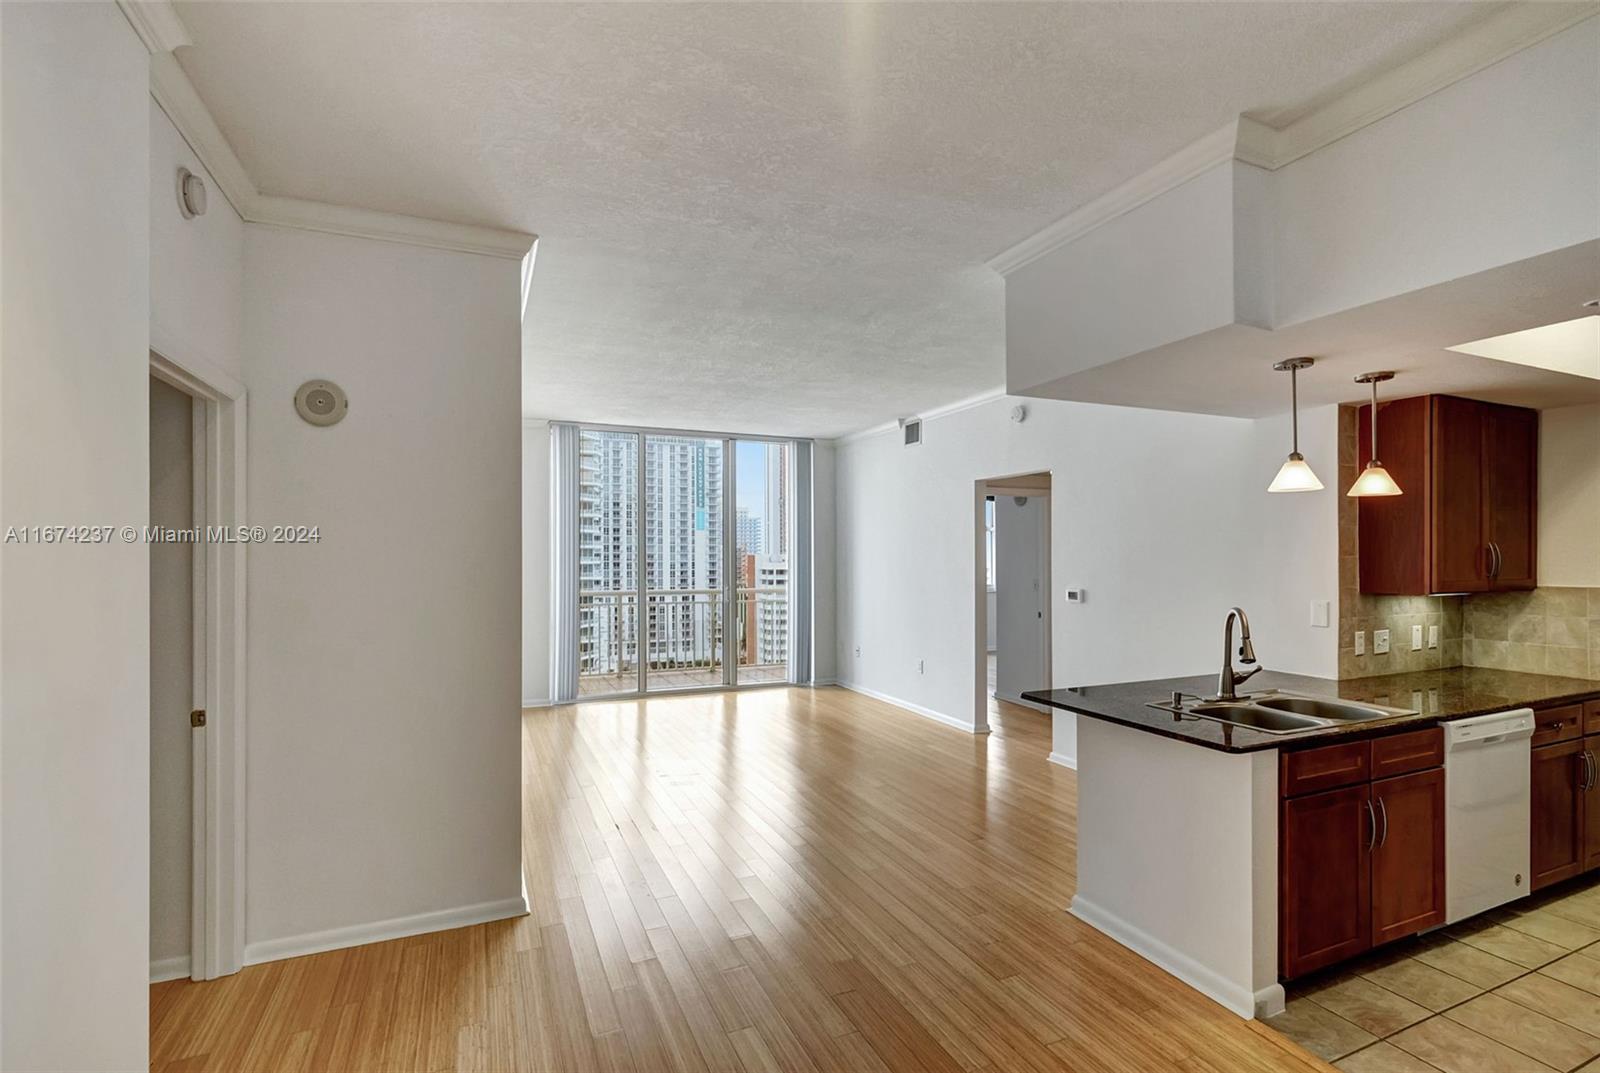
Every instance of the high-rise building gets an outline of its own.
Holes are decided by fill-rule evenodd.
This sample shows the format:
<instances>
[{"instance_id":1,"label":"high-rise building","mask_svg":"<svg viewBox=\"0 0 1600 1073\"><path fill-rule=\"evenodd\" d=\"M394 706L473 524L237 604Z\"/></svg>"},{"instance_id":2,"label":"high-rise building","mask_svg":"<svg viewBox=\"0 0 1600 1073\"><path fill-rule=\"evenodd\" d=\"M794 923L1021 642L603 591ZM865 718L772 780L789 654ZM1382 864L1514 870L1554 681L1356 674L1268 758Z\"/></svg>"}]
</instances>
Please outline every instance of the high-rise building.
<instances>
[{"instance_id":1,"label":"high-rise building","mask_svg":"<svg viewBox=\"0 0 1600 1073\"><path fill-rule=\"evenodd\" d=\"M651 436L646 440L643 492L645 582L650 595L647 622L647 658L652 666L707 665L720 656L719 593L722 586L722 451L720 441L684 436ZM584 430L580 438L580 602L578 626L580 673L612 674L637 665L639 445L634 435Z\"/></svg>"},{"instance_id":2,"label":"high-rise building","mask_svg":"<svg viewBox=\"0 0 1600 1073\"><path fill-rule=\"evenodd\" d=\"M738 508L736 519L736 551L739 556L759 554L765 550L762 544L763 536L763 517L752 515L746 508ZM740 579L743 584L751 584L753 579Z\"/></svg>"}]
</instances>

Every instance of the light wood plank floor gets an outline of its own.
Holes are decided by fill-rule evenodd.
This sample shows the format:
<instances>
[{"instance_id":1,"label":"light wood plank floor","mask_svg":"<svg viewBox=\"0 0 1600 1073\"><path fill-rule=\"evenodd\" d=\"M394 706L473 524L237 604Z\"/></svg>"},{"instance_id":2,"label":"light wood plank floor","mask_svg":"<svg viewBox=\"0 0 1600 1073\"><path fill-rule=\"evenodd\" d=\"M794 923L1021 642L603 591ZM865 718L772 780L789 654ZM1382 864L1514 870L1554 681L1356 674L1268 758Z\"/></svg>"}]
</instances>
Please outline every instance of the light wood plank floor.
<instances>
[{"instance_id":1,"label":"light wood plank floor","mask_svg":"<svg viewBox=\"0 0 1600 1073\"><path fill-rule=\"evenodd\" d=\"M155 984L151 990L152 1070L305 1070L970 1071L1328 1070L1277 1032L1237 1018L1064 913L1074 885L1075 777L1048 762L1049 719L1026 709L997 703L993 735L973 738L888 705L837 689L780 689L563 707L524 713L525 831L530 917L256 966L221 981Z\"/></svg>"}]
</instances>

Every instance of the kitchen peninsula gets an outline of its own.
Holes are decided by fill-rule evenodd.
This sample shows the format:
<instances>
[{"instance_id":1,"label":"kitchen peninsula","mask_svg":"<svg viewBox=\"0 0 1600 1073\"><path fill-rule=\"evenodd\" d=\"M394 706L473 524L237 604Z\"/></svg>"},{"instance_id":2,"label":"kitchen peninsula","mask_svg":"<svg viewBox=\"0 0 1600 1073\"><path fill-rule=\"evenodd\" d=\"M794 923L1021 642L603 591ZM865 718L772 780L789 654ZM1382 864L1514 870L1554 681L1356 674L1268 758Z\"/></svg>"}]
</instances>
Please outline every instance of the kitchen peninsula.
<instances>
[{"instance_id":1,"label":"kitchen peninsula","mask_svg":"<svg viewBox=\"0 0 1600 1073\"><path fill-rule=\"evenodd\" d=\"M1582 737L1586 708L1600 734L1600 681L1462 667L1341 681L1262 671L1247 683L1250 695L1294 695L1392 709L1372 718L1276 733L1173 712L1174 697L1216 694L1217 677L1201 676L1025 693L1023 698L1082 716L1078 721L1078 857L1072 913L1244 1017L1266 1017L1284 1008L1285 955L1281 921L1308 907L1280 904L1291 866L1280 867L1283 825L1292 794L1342 786L1336 770L1311 770L1324 756L1350 760L1349 780L1364 780L1419 774L1425 767L1440 811L1443 787L1440 723L1531 707L1538 718L1533 745ZM1368 932L1366 908L1348 910L1348 924L1361 927L1362 948L1443 923L1440 913ZM1313 884L1305 898L1316 900L1315 914L1344 914L1334 895L1350 857L1328 861L1326 884ZM1419 856L1434 873L1425 897L1442 899L1442 832L1440 825L1430 850L1395 844L1413 866ZM1572 755L1559 770L1588 773ZM1587 778L1568 787L1568 793L1591 789ZM1377 839L1375 820L1369 844L1353 847L1369 853Z\"/></svg>"}]
</instances>

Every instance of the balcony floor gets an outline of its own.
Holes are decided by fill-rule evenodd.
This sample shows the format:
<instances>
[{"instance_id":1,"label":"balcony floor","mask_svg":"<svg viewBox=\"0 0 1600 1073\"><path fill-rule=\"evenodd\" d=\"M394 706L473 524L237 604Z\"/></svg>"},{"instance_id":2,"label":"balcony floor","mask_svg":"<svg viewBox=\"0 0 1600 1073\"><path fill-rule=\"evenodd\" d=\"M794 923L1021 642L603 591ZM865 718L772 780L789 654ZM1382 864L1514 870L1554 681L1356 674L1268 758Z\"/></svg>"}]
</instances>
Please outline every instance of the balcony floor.
<instances>
[{"instance_id":1,"label":"balcony floor","mask_svg":"<svg viewBox=\"0 0 1600 1073\"><path fill-rule=\"evenodd\" d=\"M714 688L722 686L722 668L689 668L650 671L649 684L652 692L679 689ZM579 675L579 696L587 698L638 692L637 672L631 671L614 675ZM739 671L739 685L782 683L787 679L787 664L756 664L740 666Z\"/></svg>"}]
</instances>

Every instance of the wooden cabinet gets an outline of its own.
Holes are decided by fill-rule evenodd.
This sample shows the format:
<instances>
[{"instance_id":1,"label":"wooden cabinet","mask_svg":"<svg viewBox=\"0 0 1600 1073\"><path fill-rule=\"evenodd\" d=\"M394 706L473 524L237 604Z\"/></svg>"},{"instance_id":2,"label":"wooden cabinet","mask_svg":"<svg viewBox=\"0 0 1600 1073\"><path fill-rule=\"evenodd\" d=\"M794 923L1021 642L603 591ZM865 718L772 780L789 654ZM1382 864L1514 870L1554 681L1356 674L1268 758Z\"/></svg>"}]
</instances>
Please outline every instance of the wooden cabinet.
<instances>
[{"instance_id":1,"label":"wooden cabinet","mask_svg":"<svg viewBox=\"0 0 1600 1073\"><path fill-rule=\"evenodd\" d=\"M1585 868L1586 781L1583 738L1573 738L1531 749L1530 850L1530 889L1534 890L1578 874Z\"/></svg>"},{"instance_id":2,"label":"wooden cabinet","mask_svg":"<svg viewBox=\"0 0 1600 1073\"><path fill-rule=\"evenodd\" d=\"M1366 593L1415 595L1443 592L1475 592L1536 587L1536 541L1538 412L1450 396L1422 396L1379 404L1380 457L1403 491L1400 497L1362 498L1359 504L1359 570L1361 590ZM1371 406L1361 408L1357 460L1362 467L1370 458Z\"/></svg>"},{"instance_id":3,"label":"wooden cabinet","mask_svg":"<svg viewBox=\"0 0 1600 1073\"><path fill-rule=\"evenodd\" d=\"M1282 803L1280 881L1281 970L1284 978L1292 978L1359 954L1371 945L1371 845L1376 825L1367 783L1352 786L1288 799Z\"/></svg>"},{"instance_id":4,"label":"wooden cabinet","mask_svg":"<svg viewBox=\"0 0 1600 1073\"><path fill-rule=\"evenodd\" d=\"M1441 729L1433 728L1372 740L1282 753L1280 759L1280 974L1287 980L1330 965L1375 946L1444 923L1444 786ZM1370 778L1377 771L1389 777Z\"/></svg>"},{"instance_id":5,"label":"wooden cabinet","mask_svg":"<svg viewBox=\"0 0 1600 1073\"><path fill-rule=\"evenodd\" d=\"M1443 768L1436 768L1371 783L1369 794L1375 811L1378 830L1371 858L1371 941L1374 946L1443 924L1445 911L1445 784Z\"/></svg>"}]
</instances>

